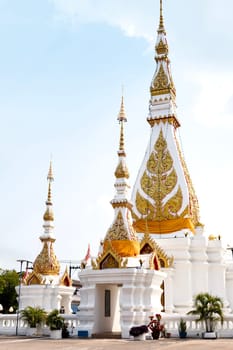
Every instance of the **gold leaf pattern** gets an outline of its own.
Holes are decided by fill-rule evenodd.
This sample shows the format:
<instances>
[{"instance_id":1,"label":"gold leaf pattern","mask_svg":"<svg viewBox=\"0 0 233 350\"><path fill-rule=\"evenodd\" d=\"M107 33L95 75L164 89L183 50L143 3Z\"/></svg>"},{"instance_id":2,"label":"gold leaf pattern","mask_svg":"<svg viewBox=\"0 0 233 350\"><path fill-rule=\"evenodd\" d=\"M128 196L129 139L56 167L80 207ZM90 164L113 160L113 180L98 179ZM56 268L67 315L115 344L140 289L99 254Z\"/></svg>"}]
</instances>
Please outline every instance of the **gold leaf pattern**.
<instances>
[{"instance_id":1,"label":"gold leaf pattern","mask_svg":"<svg viewBox=\"0 0 233 350\"><path fill-rule=\"evenodd\" d=\"M116 218L115 222L113 224L109 229L105 238L105 240L122 240L135 239L136 241L136 236L135 236L133 227L131 225L128 220L128 224L129 224L131 230L127 230L126 226L125 225L121 211L119 211Z\"/></svg>"},{"instance_id":2,"label":"gold leaf pattern","mask_svg":"<svg viewBox=\"0 0 233 350\"><path fill-rule=\"evenodd\" d=\"M156 51L158 55L165 54L163 55L167 55L168 53L168 46L166 42L165 44L162 40L162 38L156 46Z\"/></svg>"},{"instance_id":3,"label":"gold leaf pattern","mask_svg":"<svg viewBox=\"0 0 233 350\"><path fill-rule=\"evenodd\" d=\"M165 214L163 214L167 219L176 217L177 215L177 214L181 208L183 199L182 192L179 185L179 187L178 190L174 196L167 201L164 207L163 212Z\"/></svg>"},{"instance_id":4,"label":"gold leaf pattern","mask_svg":"<svg viewBox=\"0 0 233 350\"><path fill-rule=\"evenodd\" d=\"M153 82L153 88L156 90L163 90L169 87L169 83L167 75L165 73L163 66L163 64L160 64L160 67L158 72Z\"/></svg>"},{"instance_id":5,"label":"gold leaf pattern","mask_svg":"<svg viewBox=\"0 0 233 350\"><path fill-rule=\"evenodd\" d=\"M147 167L142 176L140 183L143 191L150 199L150 201L138 192L136 195L136 205L137 209L144 219L160 221L169 219L173 219L179 216L178 213L182 207L183 199L182 191L179 186L174 196L173 196L167 201L165 200L167 195L171 193L176 187L178 179L176 172L173 166L173 160L167 147L167 143L161 130L158 138L154 146L154 148L147 162Z\"/></svg>"},{"instance_id":6,"label":"gold leaf pattern","mask_svg":"<svg viewBox=\"0 0 233 350\"><path fill-rule=\"evenodd\" d=\"M155 210L153 205L147 200L141 196L139 192L137 190L136 199L136 206L138 210L140 213L141 214L149 220L153 220L154 210Z\"/></svg>"}]
</instances>

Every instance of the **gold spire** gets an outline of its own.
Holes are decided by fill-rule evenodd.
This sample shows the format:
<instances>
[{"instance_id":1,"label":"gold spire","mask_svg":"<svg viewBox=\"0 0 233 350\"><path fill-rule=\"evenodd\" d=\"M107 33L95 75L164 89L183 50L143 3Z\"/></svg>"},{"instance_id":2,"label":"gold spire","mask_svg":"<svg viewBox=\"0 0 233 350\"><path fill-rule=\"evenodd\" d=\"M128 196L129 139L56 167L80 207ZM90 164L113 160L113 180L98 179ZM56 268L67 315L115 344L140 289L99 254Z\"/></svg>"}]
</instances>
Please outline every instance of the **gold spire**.
<instances>
[{"instance_id":1,"label":"gold spire","mask_svg":"<svg viewBox=\"0 0 233 350\"><path fill-rule=\"evenodd\" d=\"M119 115L118 113L118 118L117 118L119 121L120 122L124 121L125 123L127 120L125 110L124 103L124 99L123 94L121 100L121 105Z\"/></svg>"},{"instance_id":2,"label":"gold spire","mask_svg":"<svg viewBox=\"0 0 233 350\"><path fill-rule=\"evenodd\" d=\"M53 171L52 166L52 161L50 161L49 171L47 176L47 180L54 181Z\"/></svg>"},{"instance_id":3,"label":"gold spire","mask_svg":"<svg viewBox=\"0 0 233 350\"><path fill-rule=\"evenodd\" d=\"M119 121L120 125L120 137L118 155L120 157L125 157L126 155L124 145L124 122L126 122L127 121L124 104L124 99L122 94L120 111L117 119ZM117 167L115 171L115 174L116 178L129 178L129 172L125 163L122 159L123 158L119 158L119 162Z\"/></svg>"},{"instance_id":4,"label":"gold spire","mask_svg":"<svg viewBox=\"0 0 233 350\"><path fill-rule=\"evenodd\" d=\"M127 121L124 104L124 98L122 94L121 103L120 112L119 112L117 120L119 121L120 125L120 137L119 148L118 155L120 155L125 156L124 143L124 124L122 123L127 122Z\"/></svg>"},{"instance_id":5,"label":"gold spire","mask_svg":"<svg viewBox=\"0 0 233 350\"><path fill-rule=\"evenodd\" d=\"M150 89L151 93L151 96L156 96L166 94L170 94L171 98L175 101L176 94L176 90L173 81L170 69L170 62L168 56L169 51L167 42L166 37L166 33L164 25L163 14L163 6L162 0L160 0L160 18L159 22L157 42L155 46L156 55L155 56L155 61L157 62L157 66L156 71L152 80Z\"/></svg>"},{"instance_id":6,"label":"gold spire","mask_svg":"<svg viewBox=\"0 0 233 350\"><path fill-rule=\"evenodd\" d=\"M163 8L162 4L163 6L162 0L160 0L160 18L158 32L163 32L165 33L164 23L163 16Z\"/></svg>"},{"instance_id":7,"label":"gold spire","mask_svg":"<svg viewBox=\"0 0 233 350\"><path fill-rule=\"evenodd\" d=\"M47 221L53 221L54 219L54 217L52 209L52 194L51 185L52 181L54 181L53 173L52 168L52 162L50 161L49 171L47 176L48 184L48 194L46 204L47 206L46 211L43 217L44 220Z\"/></svg>"}]
</instances>

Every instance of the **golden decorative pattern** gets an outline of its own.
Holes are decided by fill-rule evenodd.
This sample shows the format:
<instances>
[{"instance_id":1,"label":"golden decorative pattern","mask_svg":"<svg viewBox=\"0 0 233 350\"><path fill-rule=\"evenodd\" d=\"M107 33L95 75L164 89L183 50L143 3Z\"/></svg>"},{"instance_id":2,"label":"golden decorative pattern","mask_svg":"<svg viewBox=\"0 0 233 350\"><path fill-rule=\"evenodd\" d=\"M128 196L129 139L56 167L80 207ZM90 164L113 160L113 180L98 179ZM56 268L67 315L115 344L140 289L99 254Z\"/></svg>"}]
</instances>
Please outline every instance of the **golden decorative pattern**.
<instances>
[{"instance_id":1,"label":"golden decorative pattern","mask_svg":"<svg viewBox=\"0 0 233 350\"><path fill-rule=\"evenodd\" d=\"M60 265L55 254L53 250L53 243L49 240L45 240L44 243L41 253L38 255L33 266L35 274L36 273L44 275L58 275L60 270Z\"/></svg>"},{"instance_id":2,"label":"golden decorative pattern","mask_svg":"<svg viewBox=\"0 0 233 350\"><path fill-rule=\"evenodd\" d=\"M100 269L113 268L118 268L119 266L119 265L116 259L109 253L106 257L101 263Z\"/></svg>"},{"instance_id":3,"label":"golden decorative pattern","mask_svg":"<svg viewBox=\"0 0 233 350\"><path fill-rule=\"evenodd\" d=\"M165 252L151 237L148 233L145 233L143 238L140 243L140 254L147 254L152 252L156 252L158 258L160 263L160 266L168 268L173 267L174 261L174 257L169 257Z\"/></svg>"},{"instance_id":4,"label":"golden decorative pattern","mask_svg":"<svg viewBox=\"0 0 233 350\"><path fill-rule=\"evenodd\" d=\"M97 270L109 268L125 268L127 264L128 260L123 258L119 255L117 253L113 248L110 241L109 243L108 241L108 246L106 250L95 260L97 261L92 260L92 268L95 270Z\"/></svg>"},{"instance_id":5,"label":"golden decorative pattern","mask_svg":"<svg viewBox=\"0 0 233 350\"><path fill-rule=\"evenodd\" d=\"M43 284L43 280L42 276L34 271L32 271L27 277L25 281L25 284L28 285L39 285Z\"/></svg>"},{"instance_id":6,"label":"golden decorative pattern","mask_svg":"<svg viewBox=\"0 0 233 350\"><path fill-rule=\"evenodd\" d=\"M161 39L158 44L157 44L155 48L158 55L167 55L168 53L168 47L167 43L165 43L161 40L163 39Z\"/></svg>"},{"instance_id":7,"label":"golden decorative pattern","mask_svg":"<svg viewBox=\"0 0 233 350\"><path fill-rule=\"evenodd\" d=\"M115 220L111 227L109 229L106 235L105 240L127 240L131 239L136 240L135 232L130 222L127 223L130 225L130 231L128 230L127 229L124 222L121 210L120 209Z\"/></svg>"},{"instance_id":8,"label":"golden decorative pattern","mask_svg":"<svg viewBox=\"0 0 233 350\"><path fill-rule=\"evenodd\" d=\"M161 63L157 74L156 75L154 80L152 84L153 86L153 90L159 91L160 90L164 90L169 88L169 82L168 77L165 72L163 66L163 64Z\"/></svg>"},{"instance_id":9,"label":"golden decorative pattern","mask_svg":"<svg viewBox=\"0 0 233 350\"><path fill-rule=\"evenodd\" d=\"M198 201L191 178L189 174L188 169L181 150L180 147L179 143L175 137L176 144L179 156L184 173L186 181L188 187L189 199L188 213L187 213L190 218L191 218L194 225L194 226L198 226L203 225L200 222L199 205Z\"/></svg>"},{"instance_id":10,"label":"golden decorative pattern","mask_svg":"<svg viewBox=\"0 0 233 350\"><path fill-rule=\"evenodd\" d=\"M160 221L178 218L181 214L178 213L182 207L183 199L182 192L179 185L174 195L167 200L166 198L176 187L178 178L175 170L173 166L173 160L167 147L167 143L161 130L158 138L154 146L154 148L147 162L147 167L143 174L140 182L143 193L142 195L138 190L136 196L136 207L143 219L154 221Z\"/></svg>"},{"instance_id":11,"label":"golden decorative pattern","mask_svg":"<svg viewBox=\"0 0 233 350\"><path fill-rule=\"evenodd\" d=\"M180 123L179 122L175 116L168 116L170 117L165 116L165 117L154 118L154 119L147 118L147 120L151 126L152 128L156 123L157 125L161 122L164 123L164 124L168 122L169 124L173 125L175 129L179 127L180 127Z\"/></svg>"},{"instance_id":12,"label":"golden decorative pattern","mask_svg":"<svg viewBox=\"0 0 233 350\"><path fill-rule=\"evenodd\" d=\"M115 177L118 178L127 178L128 180L129 176L129 172L125 163L121 160L120 161L115 171Z\"/></svg>"},{"instance_id":13,"label":"golden decorative pattern","mask_svg":"<svg viewBox=\"0 0 233 350\"><path fill-rule=\"evenodd\" d=\"M54 221L54 216L52 208L49 207L51 206L48 206L45 213L43 217L44 221Z\"/></svg>"},{"instance_id":14,"label":"golden decorative pattern","mask_svg":"<svg viewBox=\"0 0 233 350\"><path fill-rule=\"evenodd\" d=\"M72 280L69 276L68 269L66 266L66 269L62 276L60 280L60 285L71 287L72 285Z\"/></svg>"}]
</instances>

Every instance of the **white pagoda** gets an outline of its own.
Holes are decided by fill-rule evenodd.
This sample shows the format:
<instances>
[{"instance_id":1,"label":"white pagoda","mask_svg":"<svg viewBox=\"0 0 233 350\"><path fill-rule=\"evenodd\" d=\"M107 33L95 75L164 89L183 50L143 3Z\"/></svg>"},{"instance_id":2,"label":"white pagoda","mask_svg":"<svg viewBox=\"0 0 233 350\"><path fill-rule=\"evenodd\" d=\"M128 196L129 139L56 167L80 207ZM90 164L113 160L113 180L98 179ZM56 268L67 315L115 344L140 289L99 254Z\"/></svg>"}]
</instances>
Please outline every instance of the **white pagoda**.
<instances>
[{"instance_id":1,"label":"white pagoda","mask_svg":"<svg viewBox=\"0 0 233 350\"><path fill-rule=\"evenodd\" d=\"M54 219L52 199L51 186L54 179L52 169L52 165L51 162L47 178L48 182L48 194L46 204L46 210L43 217L44 221L44 233L39 237L43 245L42 250L36 258L33 264L33 271L27 275L27 277L22 280L22 285L18 286L17 290L19 302L19 311L29 306L38 306L49 312L55 309L60 310L62 306L67 314L72 313L71 306L71 301L75 288L72 287L72 283L67 270L60 276L60 264L54 252L53 245L55 241L54 231Z\"/></svg>"}]
</instances>

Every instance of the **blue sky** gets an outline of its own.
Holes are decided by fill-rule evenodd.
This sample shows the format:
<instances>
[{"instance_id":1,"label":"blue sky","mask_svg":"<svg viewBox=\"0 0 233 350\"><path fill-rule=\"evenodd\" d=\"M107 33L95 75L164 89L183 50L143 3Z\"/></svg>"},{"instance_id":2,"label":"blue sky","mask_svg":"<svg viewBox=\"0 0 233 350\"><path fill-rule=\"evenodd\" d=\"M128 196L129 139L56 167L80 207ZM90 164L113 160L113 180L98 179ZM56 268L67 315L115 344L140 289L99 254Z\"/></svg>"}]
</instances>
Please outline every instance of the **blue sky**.
<instances>
[{"instance_id":1,"label":"blue sky","mask_svg":"<svg viewBox=\"0 0 233 350\"><path fill-rule=\"evenodd\" d=\"M155 69L154 48L159 12L159 1L153 0L20 0L0 0L0 41L1 45L0 64L0 147L1 229L0 266L4 268L17 267L16 259L34 260L41 248L39 237L43 230L42 221L47 193L46 179L51 153L53 161L55 180L53 187L56 238L55 251L60 260L78 260L84 257L89 242L93 256L97 253L99 241L103 238L113 219L113 211L109 202L114 197L114 171L116 166L119 131L117 116L119 110L122 84L124 85L125 105L128 117L126 129L126 147L131 187L134 182L145 151L151 128L147 121L150 82ZM233 41L232 22L233 4L231 0L178 0L174 1L164 0L164 14L170 53L172 72L177 91L178 116L182 126L179 132L186 161L199 199L202 221L205 225L205 234L222 234L225 243L233 243L233 234L231 222L233 162L232 158L233 142Z\"/></svg>"}]
</instances>

